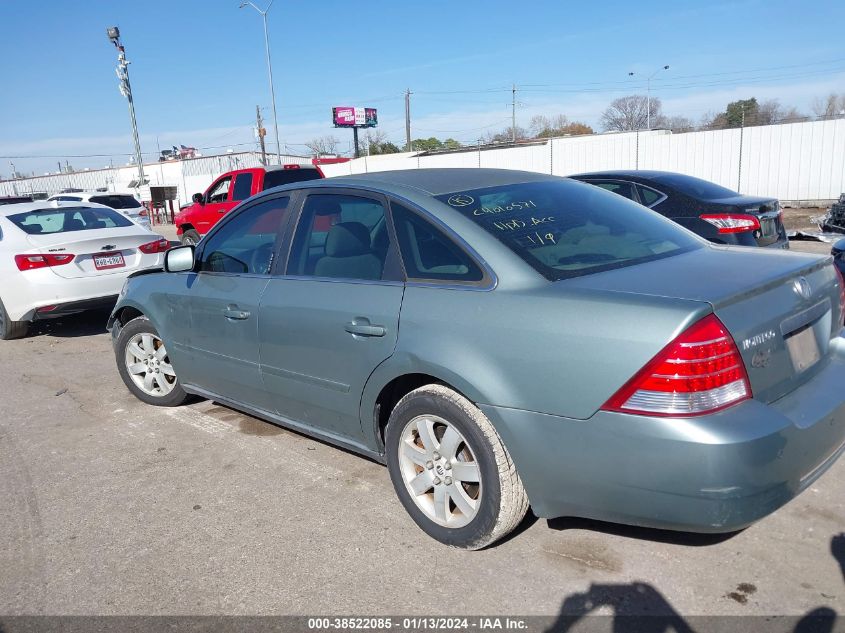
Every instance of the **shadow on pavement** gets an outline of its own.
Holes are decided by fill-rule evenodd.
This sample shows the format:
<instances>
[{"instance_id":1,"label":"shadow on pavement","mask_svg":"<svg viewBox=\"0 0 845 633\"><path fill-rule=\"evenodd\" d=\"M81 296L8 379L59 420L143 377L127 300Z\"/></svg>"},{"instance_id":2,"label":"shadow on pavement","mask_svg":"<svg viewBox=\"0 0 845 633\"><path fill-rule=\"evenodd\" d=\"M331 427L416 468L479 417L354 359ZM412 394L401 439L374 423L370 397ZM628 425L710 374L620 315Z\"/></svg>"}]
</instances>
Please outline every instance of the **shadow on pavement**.
<instances>
[{"instance_id":1,"label":"shadow on pavement","mask_svg":"<svg viewBox=\"0 0 845 633\"><path fill-rule=\"evenodd\" d=\"M832 538L831 543L831 553L838 563L843 577L843 583L845 583L845 531Z\"/></svg>"},{"instance_id":2,"label":"shadow on pavement","mask_svg":"<svg viewBox=\"0 0 845 633\"><path fill-rule=\"evenodd\" d=\"M663 543L697 547L715 545L726 541L736 536L740 532L718 533L693 533L625 525L590 519L570 517L548 519L548 527L555 530L562 531L577 529L586 530L641 540L648 540Z\"/></svg>"},{"instance_id":3,"label":"shadow on pavement","mask_svg":"<svg viewBox=\"0 0 845 633\"><path fill-rule=\"evenodd\" d=\"M92 310L84 312L56 318L37 321L30 324L27 337L50 336L60 338L72 338L97 335L107 332L106 325L111 310Z\"/></svg>"}]
</instances>

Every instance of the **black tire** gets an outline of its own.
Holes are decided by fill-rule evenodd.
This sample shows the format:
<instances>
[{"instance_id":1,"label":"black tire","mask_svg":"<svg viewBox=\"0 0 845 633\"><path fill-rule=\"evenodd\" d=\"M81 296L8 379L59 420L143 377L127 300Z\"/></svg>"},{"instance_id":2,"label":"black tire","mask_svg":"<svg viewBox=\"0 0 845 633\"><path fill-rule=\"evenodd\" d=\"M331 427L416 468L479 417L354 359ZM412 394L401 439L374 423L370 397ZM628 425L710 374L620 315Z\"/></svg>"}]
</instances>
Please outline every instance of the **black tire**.
<instances>
[{"instance_id":1,"label":"black tire","mask_svg":"<svg viewBox=\"0 0 845 633\"><path fill-rule=\"evenodd\" d=\"M124 383L131 393L145 403L158 406L171 407L179 406L187 402L191 398L182 388L178 377L174 377L171 390L167 394L157 395L144 391L132 378L126 361L127 347L135 336L148 333L160 341L159 335L145 315L131 320L122 328L115 345L115 354L118 371ZM161 360L169 365L169 358L166 354Z\"/></svg>"},{"instance_id":2,"label":"black tire","mask_svg":"<svg viewBox=\"0 0 845 633\"><path fill-rule=\"evenodd\" d=\"M22 338L27 334L29 326L29 322L25 321L15 321L11 320L1 300L0 301L0 340L10 340Z\"/></svg>"},{"instance_id":3,"label":"black tire","mask_svg":"<svg viewBox=\"0 0 845 633\"><path fill-rule=\"evenodd\" d=\"M385 437L387 463L394 488L403 506L420 528L433 538L452 547L471 550L480 549L504 537L520 524L528 509L528 499L514 464L493 425L474 404L453 390L443 385L431 384L414 390L400 400L392 412L387 427ZM437 416L451 425L462 435L465 448L470 450L480 476L478 508L473 518L462 527L449 527L438 523L427 515L412 497L402 473L399 455L404 431L414 421L422 416Z\"/></svg>"},{"instance_id":4,"label":"black tire","mask_svg":"<svg viewBox=\"0 0 845 633\"><path fill-rule=\"evenodd\" d=\"M182 245L194 245L198 244L201 239L200 233L193 229L182 232L181 241Z\"/></svg>"}]
</instances>

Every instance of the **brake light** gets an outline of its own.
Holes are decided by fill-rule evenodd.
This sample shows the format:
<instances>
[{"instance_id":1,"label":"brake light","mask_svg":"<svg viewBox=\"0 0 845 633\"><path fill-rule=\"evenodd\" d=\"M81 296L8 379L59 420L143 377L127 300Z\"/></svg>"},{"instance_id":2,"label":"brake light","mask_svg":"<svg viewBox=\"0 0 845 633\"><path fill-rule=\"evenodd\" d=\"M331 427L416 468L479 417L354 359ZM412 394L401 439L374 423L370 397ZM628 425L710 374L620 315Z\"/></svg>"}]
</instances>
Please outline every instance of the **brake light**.
<instances>
[{"instance_id":1,"label":"brake light","mask_svg":"<svg viewBox=\"0 0 845 633\"><path fill-rule=\"evenodd\" d=\"M647 415L685 417L712 413L751 398L751 388L741 356L731 335L715 315L710 314L689 327L650 361L602 406L604 410Z\"/></svg>"},{"instance_id":2,"label":"brake light","mask_svg":"<svg viewBox=\"0 0 845 633\"><path fill-rule=\"evenodd\" d=\"M300 165L296 164L284 164L282 169L300 169Z\"/></svg>"},{"instance_id":3,"label":"brake light","mask_svg":"<svg viewBox=\"0 0 845 633\"><path fill-rule=\"evenodd\" d=\"M49 267L61 266L71 263L74 259L75 255L65 254L25 254L21 255L16 255L14 259L17 266L20 271L25 271Z\"/></svg>"},{"instance_id":4,"label":"brake light","mask_svg":"<svg viewBox=\"0 0 845 633\"><path fill-rule=\"evenodd\" d=\"M704 214L699 216L699 218L715 226L720 234L737 233L760 230L760 223L758 218L754 215L742 214Z\"/></svg>"},{"instance_id":5,"label":"brake light","mask_svg":"<svg viewBox=\"0 0 845 633\"><path fill-rule=\"evenodd\" d=\"M834 263L834 269L838 276L839 280L839 291L840 317L840 321L845 321L845 275L840 271L838 267Z\"/></svg>"},{"instance_id":6,"label":"brake light","mask_svg":"<svg viewBox=\"0 0 845 633\"><path fill-rule=\"evenodd\" d=\"M155 254L164 252L169 249L169 244L168 240L161 238L159 240L141 245L139 248L139 250L146 254Z\"/></svg>"}]
</instances>

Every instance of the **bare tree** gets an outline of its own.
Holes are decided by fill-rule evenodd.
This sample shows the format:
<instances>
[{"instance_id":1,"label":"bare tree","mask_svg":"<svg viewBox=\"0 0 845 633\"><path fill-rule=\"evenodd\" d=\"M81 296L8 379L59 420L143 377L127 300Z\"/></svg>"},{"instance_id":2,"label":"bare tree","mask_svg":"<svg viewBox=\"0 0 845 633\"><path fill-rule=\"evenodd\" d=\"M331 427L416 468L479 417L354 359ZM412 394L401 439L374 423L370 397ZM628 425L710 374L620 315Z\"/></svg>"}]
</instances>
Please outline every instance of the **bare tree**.
<instances>
[{"instance_id":1,"label":"bare tree","mask_svg":"<svg viewBox=\"0 0 845 633\"><path fill-rule=\"evenodd\" d=\"M814 99L811 109L818 118L831 118L845 113L845 94L831 93L825 97Z\"/></svg>"},{"instance_id":2,"label":"bare tree","mask_svg":"<svg viewBox=\"0 0 845 633\"><path fill-rule=\"evenodd\" d=\"M807 117L798 111L794 106L783 107L776 98L760 103L754 121L750 124L755 125L767 125L784 122L794 122L806 119Z\"/></svg>"},{"instance_id":3,"label":"bare tree","mask_svg":"<svg viewBox=\"0 0 845 633\"><path fill-rule=\"evenodd\" d=\"M614 100L601 116L601 124L606 131L630 131L647 128L650 112L651 128L660 127L665 122L662 115L662 105L658 97L649 99L643 95L631 95L623 97Z\"/></svg>"},{"instance_id":4,"label":"bare tree","mask_svg":"<svg viewBox=\"0 0 845 633\"><path fill-rule=\"evenodd\" d=\"M305 144L311 152L317 156L328 154L336 154L337 148L340 143L339 139L331 135L314 138L308 143Z\"/></svg>"},{"instance_id":5,"label":"bare tree","mask_svg":"<svg viewBox=\"0 0 845 633\"><path fill-rule=\"evenodd\" d=\"M660 123L662 123L661 127L671 130L674 133L681 133L694 131L695 127L692 121L686 117L680 116L673 116L671 117L667 117Z\"/></svg>"}]
</instances>

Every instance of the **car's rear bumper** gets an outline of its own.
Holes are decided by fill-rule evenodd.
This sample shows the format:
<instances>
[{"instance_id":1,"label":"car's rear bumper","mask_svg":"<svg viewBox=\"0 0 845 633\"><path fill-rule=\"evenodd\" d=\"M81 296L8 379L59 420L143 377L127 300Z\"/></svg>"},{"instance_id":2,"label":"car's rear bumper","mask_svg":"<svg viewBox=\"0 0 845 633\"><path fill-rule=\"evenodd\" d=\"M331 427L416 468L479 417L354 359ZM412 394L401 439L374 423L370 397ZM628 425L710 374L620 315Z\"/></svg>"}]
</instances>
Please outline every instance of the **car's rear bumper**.
<instances>
[{"instance_id":1,"label":"car's rear bumper","mask_svg":"<svg viewBox=\"0 0 845 633\"><path fill-rule=\"evenodd\" d=\"M118 294L108 296L50 305L48 310L43 309L37 310L32 317L32 321L51 319L81 312L88 310L92 310L112 308L117 303Z\"/></svg>"},{"instance_id":2,"label":"car's rear bumper","mask_svg":"<svg viewBox=\"0 0 845 633\"><path fill-rule=\"evenodd\" d=\"M819 478L845 450L845 338L836 338L828 365L809 381L790 394L769 405L752 400L710 416L683 419L649 417L600 411L587 421L484 405L480 406L494 424L516 464L535 514L541 517L578 516L649 527L702 532L726 532L741 529L776 510Z\"/></svg>"}]
</instances>

